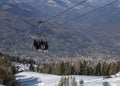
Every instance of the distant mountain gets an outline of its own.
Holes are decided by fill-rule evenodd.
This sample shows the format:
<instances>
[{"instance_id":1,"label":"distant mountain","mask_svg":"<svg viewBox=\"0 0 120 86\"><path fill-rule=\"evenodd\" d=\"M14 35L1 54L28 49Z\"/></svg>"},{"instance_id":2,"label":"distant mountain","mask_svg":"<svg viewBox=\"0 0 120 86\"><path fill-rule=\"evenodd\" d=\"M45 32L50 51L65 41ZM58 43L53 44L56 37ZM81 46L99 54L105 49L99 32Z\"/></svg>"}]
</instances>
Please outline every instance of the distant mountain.
<instances>
[{"instance_id":1,"label":"distant mountain","mask_svg":"<svg viewBox=\"0 0 120 86\"><path fill-rule=\"evenodd\" d=\"M43 53L39 53L33 50L33 46L32 45L33 41L34 40L29 37L31 35L35 36L38 32L38 28L37 23L39 20L45 20L74 5L83 0L1 0L0 3L0 40L1 38L0 45L0 51L5 52L13 54L15 49L18 56L19 55L22 57L35 57L39 59L51 58L74 57L80 57L100 59L120 59L120 15L119 17L120 11L120 1L116 2L113 4L97 11L95 12L78 19L74 21L71 21L71 19L81 15L88 12L89 11L95 9L113 1L114 0L105 1L107 0L89 0L83 4L58 17L51 21L51 23L47 23L43 25L40 31L47 35L47 38L49 43L50 49L48 53L48 54ZM54 27L53 29L52 25L55 26L65 21L69 21L72 22L58 27Z\"/></svg>"}]
</instances>

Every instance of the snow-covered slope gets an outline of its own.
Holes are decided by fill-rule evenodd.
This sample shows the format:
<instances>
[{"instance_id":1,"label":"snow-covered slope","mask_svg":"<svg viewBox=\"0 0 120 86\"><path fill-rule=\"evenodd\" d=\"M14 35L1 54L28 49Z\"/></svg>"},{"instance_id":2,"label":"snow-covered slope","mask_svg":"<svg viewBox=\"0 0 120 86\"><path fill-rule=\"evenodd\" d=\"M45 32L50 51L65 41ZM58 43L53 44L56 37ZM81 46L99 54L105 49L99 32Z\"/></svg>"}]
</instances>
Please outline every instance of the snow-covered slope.
<instances>
[{"instance_id":1,"label":"snow-covered slope","mask_svg":"<svg viewBox=\"0 0 120 86\"><path fill-rule=\"evenodd\" d=\"M55 84L57 84L60 78L60 76L55 75L45 74L34 72L21 72L23 73L16 74L16 79L18 82L20 86L55 86Z\"/></svg>"},{"instance_id":2,"label":"snow-covered slope","mask_svg":"<svg viewBox=\"0 0 120 86\"><path fill-rule=\"evenodd\" d=\"M42 3L48 5L48 6L57 6L63 8L64 6L66 8L78 3L84 1L84 0L9 0L10 3L29 3L29 4L35 4L36 2L39 2L36 4ZM112 2L113 0L87 0L88 3L92 5L96 5L96 6L102 5L106 3ZM120 5L120 1L118 0L118 3ZM115 0L114 0L115 1Z\"/></svg>"},{"instance_id":3,"label":"snow-covered slope","mask_svg":"<svg viewBox=\"0 0 120 86\"><path fill-rule=\"evenodd\" d=\"M59 81L61 76L46 74L39 73L33 72L24 72L16 74L16 79L18 82L20 86L59 86L57 85ZM77 86L81 86L79 84L79 82L82 78L84 81L84 86L106 86L105 84L107 84L107 86L118 86L120 85L120 76L112 78L106 79L102 80L104 79L102 77L92 76L83 76L77 75L75 76L78 83Z\"/></svg>"}]
</instances>

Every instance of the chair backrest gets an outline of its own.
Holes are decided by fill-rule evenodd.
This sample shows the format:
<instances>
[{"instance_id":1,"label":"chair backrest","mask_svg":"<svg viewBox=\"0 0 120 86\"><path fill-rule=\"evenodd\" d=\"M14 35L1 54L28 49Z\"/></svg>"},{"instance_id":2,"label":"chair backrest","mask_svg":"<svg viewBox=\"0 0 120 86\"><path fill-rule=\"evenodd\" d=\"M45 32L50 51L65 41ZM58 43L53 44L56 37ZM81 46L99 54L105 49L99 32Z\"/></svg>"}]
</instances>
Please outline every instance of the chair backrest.
<instances>
[{"instance_id":1,"label":"chair backrest","mask_svg":"<svg viewBox=\"0 0 120 86\"><path fill-rule=\"evenodd\" d=\"M33 44L36 49L39 50L48 50L48 42L43 40L44 39L38 40L35 39Z\"/></svg>"}]
</instances>

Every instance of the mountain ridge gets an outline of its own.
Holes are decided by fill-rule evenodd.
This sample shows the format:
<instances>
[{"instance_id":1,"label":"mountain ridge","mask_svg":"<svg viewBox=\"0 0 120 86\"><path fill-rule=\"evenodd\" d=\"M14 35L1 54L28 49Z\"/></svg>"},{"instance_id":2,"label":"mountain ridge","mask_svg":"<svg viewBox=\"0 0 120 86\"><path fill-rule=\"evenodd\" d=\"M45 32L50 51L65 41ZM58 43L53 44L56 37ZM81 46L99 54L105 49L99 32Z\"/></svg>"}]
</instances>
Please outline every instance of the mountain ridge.
<instances>
[{"instance_id":1,"label":"mountain ridge","mask_svg":"<svg viewBox=\"0 0 120 86\"><path fill-rule=\"evenodd\" d=\"M57 24L61 23L64 21L71 21L71 19L82 14L94 9L102 4L106 2L109 3L105 0L101 0L101 4L94 0L88 0L90 1L79 6L79 8L73 9L68 12L67 13L56 18L49 23L42 25L41 29L40 31L47 35L48 40L50 48L48 55L34 51L32 45L33 39L32 39L27 36L31 35L35 36L38 32L38 27L36 23L41 19L46 19L51 17L67 8L76 3L80 0L73 1L75 0L70 0L69 2L61 0L60 1L62 2L57 2L57 0L53 0L51 1L56 1L56 5L58 3L67 3L67 7L60 4L59 7L48 5L49 3L46 4L46 2L51 0L40 0L42 1L34 0L25 1L23 0L14 0L6 1L8 0L4 1L0 1L3 4L0 4L0 15L2 15L0 18L0 32L1 36L0 39L2 40L0 43L0 50L3 52L14 54L15 49L17 51L17 55L23 57L35 57L38 59L45 59L42 57L49 58L53 58L74 57L78 57L76 56L95 59L103 59L101 60L110 59L120 59L119 55L120 51L120 41L119 36L120 38L119 31L120 33L119 26L120 28L119 22L120 22L119 18L120 8L118 7L119 3L120 2L117 2L112 5L99 10L70 23L66 24L62 26L56 27L53 28L54 25L57 26Z\"/></svg>"}]
</instances>

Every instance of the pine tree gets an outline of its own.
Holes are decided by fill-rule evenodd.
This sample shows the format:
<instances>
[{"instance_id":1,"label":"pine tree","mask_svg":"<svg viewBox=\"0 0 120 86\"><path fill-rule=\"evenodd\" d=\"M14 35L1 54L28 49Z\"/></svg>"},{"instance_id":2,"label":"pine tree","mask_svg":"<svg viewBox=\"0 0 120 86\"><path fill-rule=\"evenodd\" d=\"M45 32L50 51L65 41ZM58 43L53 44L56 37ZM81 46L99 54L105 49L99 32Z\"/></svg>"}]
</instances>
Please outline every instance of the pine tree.
<instances>
[{"instance_id":1,"label":"pine tree","mask_svg":"<svg viewBox=\"0 0 120 86\"><path fill-rule=\"evenodd\" d=\"M61 76L60 82L59 80L58 86L77 86L77 81L76 83L75 75L74 77L70 76L63 76L62 78Z\"/></svg>"},{"instance_id":2,"label":"pine tree","mask_svg":"<svg viewBox=\"0 0 120 86\"><path fill-rule=\"evenodd\" d=\"M109 65L109 69L108 72L109 70L109 75L112 75L117 73L116 68L116 64L114 63L110 63Z\"/></svg>"},{"instance_id":3,"label":"pine tree","mask_svg":"<svg viewBox=\"0 0 120 86\"><path fill-rule=\"evenodd\" d=\"M31 62L29 69L31 71L35 71L35 68L33 64Z\"/></svg>"},{"instance_id":4,"label":"pine tree","mask_svg":"<svg viewBox=\"0 0 120 86\"><path fill-rule=\"evenodd\" d=\"M77 83L74 75L72 78L72 86L77 86Z\"/></svg>"},{"instance_id":5,"label":"pine tree","mask_svg":"<svg viewBox=\"0 0 120 86\"><path fill-rule=\"evenodd\" d=\"M96 65L95 69L94 73L96 73L94 74L100 76L101 74L101 63L100 62Z\"/></svg>"},{"instance_id":6,"label":"pine tree","mask_svg":"<svg viewBox=\"0 0 120 86\"><path fill-rule=\"evenodd\" d=\"M104 61L101 65L101 75L104 76L105 74L105 63Z\"/></svg>"}]
</instances>

